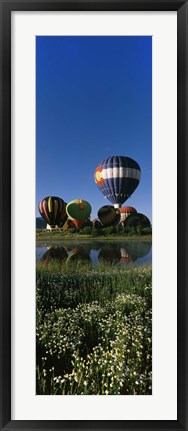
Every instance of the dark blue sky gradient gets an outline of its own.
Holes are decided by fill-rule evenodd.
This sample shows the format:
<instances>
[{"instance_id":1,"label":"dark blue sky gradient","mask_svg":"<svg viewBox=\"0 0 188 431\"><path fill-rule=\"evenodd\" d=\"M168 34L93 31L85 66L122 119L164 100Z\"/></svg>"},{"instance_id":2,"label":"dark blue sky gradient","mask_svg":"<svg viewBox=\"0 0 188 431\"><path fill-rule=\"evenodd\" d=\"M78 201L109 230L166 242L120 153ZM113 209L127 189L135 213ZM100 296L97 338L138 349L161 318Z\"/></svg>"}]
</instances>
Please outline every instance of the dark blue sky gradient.
<instances>
[{"instance_id":1,"label":"dark blue sky gradient","mask_svg":"<svg viewBox=\"0 0 188 431\"><path fill-rule=\"evenodd\" d=\"M38 203L44 196L53 195L61 197L67 202L73 199L84 199L90 202L93 209L91 218L95 218L100 207L110 203L102 195L94 181L93 174L98 164L105 159L113 155L127 156L137 160L143 173L139 186L125 204L133 206L140 212L144 213L151 219L152 138L152 38L140 36L81 36L36 36L36 154L37 176L36 181L37 217L38 215Z\"/></svg>"}]
</instances>

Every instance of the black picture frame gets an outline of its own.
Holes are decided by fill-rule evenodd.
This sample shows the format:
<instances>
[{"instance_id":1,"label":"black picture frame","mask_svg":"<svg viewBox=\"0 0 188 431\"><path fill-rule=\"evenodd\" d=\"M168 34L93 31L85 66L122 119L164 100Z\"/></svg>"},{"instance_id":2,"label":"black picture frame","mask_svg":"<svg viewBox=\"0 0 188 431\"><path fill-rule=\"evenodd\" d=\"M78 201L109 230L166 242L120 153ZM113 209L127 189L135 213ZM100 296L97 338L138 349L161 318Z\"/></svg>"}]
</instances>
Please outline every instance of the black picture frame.
<instances>
[{"instance_id":1,"label":"black picture frame","mask_svg":"<svg viewBox=\"0 0 188 431\"><path fill-rule=\"evenodd\" d=\"M187 143L188 131L187 127L188 121L188 67L188 1L172 0L110 0L96 1L80 0L76 1L52 0L25 0L19 1L0 0L0 29L1 33L0 56L0 196L0 274L1 278L0 289L0 370L1 375L0 394L0 424L2 430L26 430L89 429L97 430L108 429L115 430L119 429L150 430L188 430L187 415L188 411L187 394L188 383L187 362L187 317L188 312L187 295L188 266L187 262L188 232L186 228L186 222L188 215L187 182L188 162L188 147ZM177 396L178 402L177 409L178 413L176 421L141 421L137 420L127 421L102 421L98 420L84 421L55 421L37 420L11 421L11 11L63 11L61 10L118 11L130 10L135 11L177 11L178 29L178 142L177 150L178 172L178 277L177 288L178 344L178 375ZM168 387L166 395L168 398Z\"/></svg>"}]
</instances>

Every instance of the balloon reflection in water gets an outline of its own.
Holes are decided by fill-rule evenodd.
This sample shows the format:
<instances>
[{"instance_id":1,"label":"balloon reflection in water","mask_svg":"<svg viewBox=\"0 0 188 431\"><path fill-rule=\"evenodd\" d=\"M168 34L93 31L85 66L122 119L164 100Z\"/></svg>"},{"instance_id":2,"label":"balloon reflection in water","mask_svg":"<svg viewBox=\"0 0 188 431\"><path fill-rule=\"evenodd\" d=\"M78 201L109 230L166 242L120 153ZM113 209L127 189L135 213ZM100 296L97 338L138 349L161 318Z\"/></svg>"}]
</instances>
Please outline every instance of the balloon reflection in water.
<instances>
[{"instance_id":1,"label":"balloon reflection in water","mask_svg":"<svg viewBox=\"0 0 188 431\"><path fill-rule=\"evenodd\" d=\"M102 247L99 253L98 258L99 261L105 261L109 263L114 265L118 263L125 264L129 264L134 263L137 259L142 258L148 255L151 249L151 242L141 241L137 243L136 241L131 241L133 242L128 242L121 245L115 245L109 244Z\"/></svg>"},{"instance_id":2,"label":"balloon reflection in water","mask_svg":"<svg viewBox=\"0 0 188 431\"><path fill-rule=\"evenodd\" d=\"M50 247L44 255L43 254L42 261L43 261L47 263L51 261L56 261L61 262L67 259L68 255L64 247Z\"/></svg>"},{"instance_id":3,"label":"balloon reflection in water","mask_svg":"<svg viewBox=\"0 0 188 431\"><path fill-rule=\"evenodd\" d=\"M102 262L103 261L107 262L113 265L117 264L120 260L121 257L120 250L118 247L114 247L113 245L107 245L103 247L102 247L100 251L98 256L98 260Z\"/></svg>"},{"instance_id":4,"label":"balloon reflection in water","mask_svg":"<svg viewBox=\"0 0 188 431\"><path fill-rule=\"evenodd\" d=\"M79 264L82 263L91 263L91 259L89 255L85 249L84 247L80 246L76 247L75 247L71 252L68 258L67 259L66 264L69 265L77 263Z\"/></svg>"},{"instance_id":5,"label":"balloon reflection in water","mask_svg":"<svg viewBox=\"0 0 188 431\"><path fill-rule=\"evenodd\" d=\"M151 241L131 241L126 244L125 245L126 250L128 255L130 256L133 261L135 261L139 258L142 258L148 255L151 249Z\"/></svg>"},{"instance_id":6,"label":"balloon reflection in water","mask_svg":"<svg viewBox=\"0 0 188 431\"><path fill-rule=\"evenodd\" d=\"M123 264L129 264L134 263L135 259L131 258L127 251L124 247L120 247L120 252L121 256L120 263Z\"/></svg>"}]
</instances>

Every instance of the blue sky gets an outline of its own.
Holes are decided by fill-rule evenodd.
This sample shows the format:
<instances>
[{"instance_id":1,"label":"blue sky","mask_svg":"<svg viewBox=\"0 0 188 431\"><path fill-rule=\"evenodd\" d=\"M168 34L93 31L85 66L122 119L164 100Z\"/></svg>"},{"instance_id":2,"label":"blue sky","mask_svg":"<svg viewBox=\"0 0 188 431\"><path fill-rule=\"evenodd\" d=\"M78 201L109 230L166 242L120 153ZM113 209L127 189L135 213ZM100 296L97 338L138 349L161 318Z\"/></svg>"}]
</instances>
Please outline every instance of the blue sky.
<instances>
[{"instance_id":1,"label":"blue sky","mask_svg":"<svg viewBox=\"0 0 188 431\"><path fill-rule=\"evenodd\" d=\"M68 202L73 199L84 199L90 202L92 209L91 219L96 218L99 207L110 203L102 195L94 181L94 172L99 163L110 156L117 155L131 157L139 163L142 173L141 181L136 190L124 205L134 206L138 211L147 215L151 221L152 211L152 197L151 193L152 185L152 37L145 36L36 36L36 207L38 216L38 202L45 196L56 195Z\"/></svg>"}]
</instances>

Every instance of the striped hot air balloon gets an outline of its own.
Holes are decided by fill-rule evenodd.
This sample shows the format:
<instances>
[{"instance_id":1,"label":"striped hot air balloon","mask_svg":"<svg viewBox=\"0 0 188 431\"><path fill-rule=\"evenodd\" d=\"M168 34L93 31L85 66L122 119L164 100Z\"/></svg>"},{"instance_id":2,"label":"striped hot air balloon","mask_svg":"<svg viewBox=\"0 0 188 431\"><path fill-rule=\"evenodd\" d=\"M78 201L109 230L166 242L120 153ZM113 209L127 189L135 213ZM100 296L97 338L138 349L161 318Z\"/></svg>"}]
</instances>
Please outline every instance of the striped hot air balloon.
<instances>
[{"instance_id":1,"label":"striped hot air balloon","mask_svg":"<svg viewBox=\"0 0 188 431\"><path fill-rule=\"evenodd\" d=\"M43 198L39 203L38 208L41 215L48 225L52 228L56 226L62 226L66 219L67 219L66 208L66 204L61 198L54 196L50 196Z\"/></svg>"},{"instance_id":2,"label":"striped hot air balloon","mask_svg":"<svg viewBox=\"0 0 188 431\"><path fill-rule=\"evenodd\" d=\"M113 156L106 159L101 163L98 166L95 171L94 178L97 185L104 196L118 208L130 197L137 187L140 181L141 175L141 171L140 167L137 162L132 159L128 157L122 156Z\"/></svg>"},{"instance_id":3,"label":"striped hot air balloon","mask_svg":"<svg viewBox=\"0 0 188 431\"><path fill-rule=\"evenodd\" d=\"M120 208L121 218L121 222L124 222L125 220L129 215L133 213L137 213L137 210L133 207L129 206L125 206L125 207Z\"/></svg>"}]
</instances>

